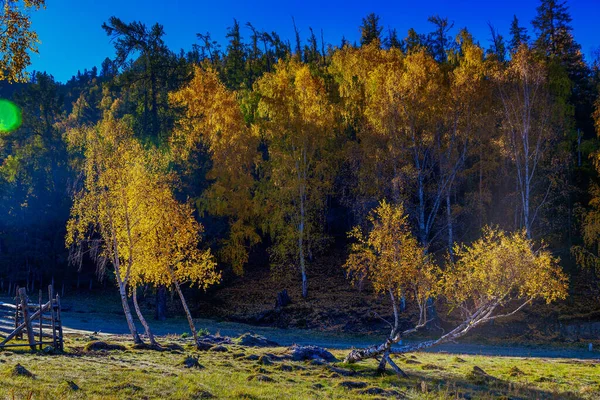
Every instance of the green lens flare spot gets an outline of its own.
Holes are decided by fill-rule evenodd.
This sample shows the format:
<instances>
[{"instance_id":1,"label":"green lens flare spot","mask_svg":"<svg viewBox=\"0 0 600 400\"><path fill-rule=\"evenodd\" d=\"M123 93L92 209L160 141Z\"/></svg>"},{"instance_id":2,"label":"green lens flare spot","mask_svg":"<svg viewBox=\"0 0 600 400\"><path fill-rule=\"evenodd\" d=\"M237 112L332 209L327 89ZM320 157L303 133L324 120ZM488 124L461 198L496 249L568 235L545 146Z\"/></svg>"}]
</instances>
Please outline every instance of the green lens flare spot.
<instances>
[{"instance_id":1,"label":"green lens flare spot","mask_svg":"<svg viewBox=\"0 0 600 400\"><path fill-rule=\"evenodd\" d=\"M0 133L5 133L13 131L19 128L22 122L21 110L17 105L10 101L4 99L0 99Z\"/></svg>"}]
</instances>

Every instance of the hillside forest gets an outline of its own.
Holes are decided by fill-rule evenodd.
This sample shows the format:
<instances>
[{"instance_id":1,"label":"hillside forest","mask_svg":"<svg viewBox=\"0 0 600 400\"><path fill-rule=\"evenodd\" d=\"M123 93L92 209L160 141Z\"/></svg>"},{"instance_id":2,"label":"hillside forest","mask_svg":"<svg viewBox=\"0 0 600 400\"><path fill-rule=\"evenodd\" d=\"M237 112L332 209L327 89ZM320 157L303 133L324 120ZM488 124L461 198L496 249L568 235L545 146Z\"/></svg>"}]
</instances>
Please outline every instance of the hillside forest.
<instances>
[{"instance_id":1,"label":"hillside forest","mask_svg":"<svg viewBox=\"0 0 600 400\"><path fill-rule=\"evenodd\" d=\"M392 331L386 344L349 353L348 363L381 356L384 369L392 344L449 311L458 322L439 340L452 341L479 326L529 307L558 306L542 323L575 313L592 322L600 317L600 143L600 57L585 57L573 34L568 4L559 0L540 0L533 21L511 20L501 27L489 26L489 37L476 37L444 16L431 15L429 32L385 30L383 22L375 13L363 17L359 43L325 43L319 30L289 38L235 19L224 29L225 41L212 36L223 32L198 33L187 50L168 49L163 26L111 17L100 27L114 46L115 55L61 83L44 71L25 72L37 39L28 19L0 19L0 29L10 33L0 40L0 106L4 120L0 124L0 292L13 296L17 285L33 292L53 282L59 292L118 292L133 340L142 342L134 318L140 320L150 341L154 342L149 320L137 298L155 298L158 309L171 293L197 336L192 318L198 313L197 299L209 304L216 292L235 286L239 291L256 283L243 277L266 271L269 302L282 307L290 300L297 305L318 298L322 276L342 275L350 293L369 293L371 304L384 304ZM21 16L13 1L5 1L6 10ZM44 0L24 2L33 9L44 6ZM17 115L12 126L6 122L10 113ZM409 310L411 324L399 315Z\"/></svg>"}]
</instances>

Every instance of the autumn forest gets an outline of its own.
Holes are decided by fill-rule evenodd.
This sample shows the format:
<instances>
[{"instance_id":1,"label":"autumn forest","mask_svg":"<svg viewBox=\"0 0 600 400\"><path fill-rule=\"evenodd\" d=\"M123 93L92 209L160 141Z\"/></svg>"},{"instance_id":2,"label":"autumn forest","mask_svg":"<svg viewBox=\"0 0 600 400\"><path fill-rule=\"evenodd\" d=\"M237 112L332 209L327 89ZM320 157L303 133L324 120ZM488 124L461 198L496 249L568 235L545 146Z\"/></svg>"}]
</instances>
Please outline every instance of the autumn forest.
<instances>
[{"instance_id":1,"label":"autumn forest","mask_svg":"<svg viewBox=\"0 0 600 400\"><path fill-rule=\"evenodd\" d=\"M348 296L365 296L367 308L383 310L367 318L381 336L343 355L348 365L376 359L379 373L389 367L398 376L408 376L393 354L407 354L458 340L478 329L525 312L530 328L558 338L565 315L580 315L578 323L597 324L600 313L600 120L600 55L586 57L574 36L568 2L539 0L534 21L513 20L500 27L489 25L488 37L476 37L444 16L431 15L428 31L384 29L383 17L371 13L362 19L359 42L326 43L320 30L301 35L294 22L295 37L287 38L234 18L223 41L214 38L222 32L198 33L186 51L166 47L164 26L111 17L101 26L116 55L62 83L46 72L27 70L38 37L26 14L53 2L6 0L0 24L0 90L0 292L9 299L20 286L33 293L52 284L61 295L117 296L128 340L160 347L163 340L153 332L154 319L182 315L199 350L206 334L193 319L212 315L199 304L217 304L218 293L229 290L249 297L259 275L266 308L284 309L288 303L324 310L323 280L343 275L331 285L345 288L336 311L350 315ZM308 327L306 322L288 325L275 317L258 323L283 327ZM424 339L397 347L413 334ZM441 334L430 326L444 326Z\"/></svg>"}]
</instances>

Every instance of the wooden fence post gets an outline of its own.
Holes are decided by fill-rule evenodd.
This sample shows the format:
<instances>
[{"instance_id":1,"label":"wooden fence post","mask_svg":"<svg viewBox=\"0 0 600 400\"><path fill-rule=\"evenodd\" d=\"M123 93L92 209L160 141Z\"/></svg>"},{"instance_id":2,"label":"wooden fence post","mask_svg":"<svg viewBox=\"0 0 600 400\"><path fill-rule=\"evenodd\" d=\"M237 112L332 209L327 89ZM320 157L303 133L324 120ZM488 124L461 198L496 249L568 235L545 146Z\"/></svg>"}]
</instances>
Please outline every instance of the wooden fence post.
<instances>
[{"instance_id":1,"label":"wooden fence post","mask_svg":"<svg viewBox=\"0 0 600 400\"><path fill-rule=\"evenodd\" d=\"M42 350L43 346L43 310L42 295L42 291L43 290L39 289L39 308L40 312L39 317L39 349Z\"/></svg>"},{"instance_id":2,"label":"wooden fence post","mask_svg":"<svg viewBox=\"0 0 600 400\"><path fill-rule=\"evenodd\" d=\"M19 288L19 294L21 306L21 312L23 316L24 322L26 326L28 341L32 351L35 351L36 346L33 329L29 315L28 305L26 292L26 288Z\"/></svg>"},{"instance_id":3,"label":"wooden fence post","mask_svg":"<svg viewBox=\"0 0 600 400\"><path fill-rule=\"evenodd\" d=\"M61 311L61 307L60 298L58 294L56 295L57 311L57 317L59 334L58 341L59 346L59 350L63 351L63 333L62 324Z\"/></svg>"},{"instance_id":4,"label":"wooden fence post","mask_svg":"<svg viewBox=\"0 0 600 400\"><path fill-rule=\"evenodd\" d=\"M19 325L19 309L18 290L18 286L16 287L15 298L15 329L17 329Z\"/></svg>"},{"instance_id":5,"label":"wooden fence post","mask_svg":"<svg viewBox=\"0 0 600 400\"><path fill-rule=\"evenodd\" d=\"M54 297L53 290L53 286L52 284L48 286L49 297L50 313L51 317L52 335L53 345L54 349L58 349L57 348L56 323L55 316L54 304L53 295Z\"/></svg>"}]
</instances>

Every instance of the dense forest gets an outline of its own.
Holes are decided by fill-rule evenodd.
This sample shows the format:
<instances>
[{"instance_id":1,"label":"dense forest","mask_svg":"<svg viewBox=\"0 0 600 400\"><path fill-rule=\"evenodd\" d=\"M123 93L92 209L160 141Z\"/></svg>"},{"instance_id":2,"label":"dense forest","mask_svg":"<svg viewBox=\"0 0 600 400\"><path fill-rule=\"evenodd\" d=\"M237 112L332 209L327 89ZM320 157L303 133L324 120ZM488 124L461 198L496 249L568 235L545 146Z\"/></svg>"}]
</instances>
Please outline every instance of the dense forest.
<instances>
[{"instance_id":1,"label":"dense forest","mask_svg":"<svg viewBox=\"0 0 600 400\"><path fill-rule=\"evenodd\" d=\"M600 262L600 197L597 132L600 128L600 59L587 61L573 36L567 3L555 0L541 0L531 27L516 17L501 28L490 26L490 38L474 38L467 28L457 28L449 18L430 16L431 32L384 30L379 16L370 13L362 20L360 43L324 43L322 32L310 30L309 37L286 38L234 20L227 30L225 47L209 33L200 33L188 50L176 51L165 46L163 26L111 18L101 27L115 46L115 56L61 84L47 73L0 75L0 95L13 101L23 112L19 129L0 131L0 291L13 294L17 284L34 290L52 282L64 291L117 284L125 306L130 295L137 309L136 286L158 291L172 289L183 299L182 290L224 284L259 264L269 263L273 277L297 276L303 298L310 298L312 266L333 249L343 256L330 268L342 270L361 288L366 281L385 293L391 277L385 282L364 264L357 242L376 246L365 235L390 204L401 207L402 232L413 234L420 252L440 264L466 252L459 244L505 236L497 230L515 232L515 242L546 246L570 278L570 290L595 300L599 286L588 284ZM2 63L5 70L22 68L29 60L18 60L23 65ZM565 298L560 287L543 298Z\"/></svg>"}]
</instances>

